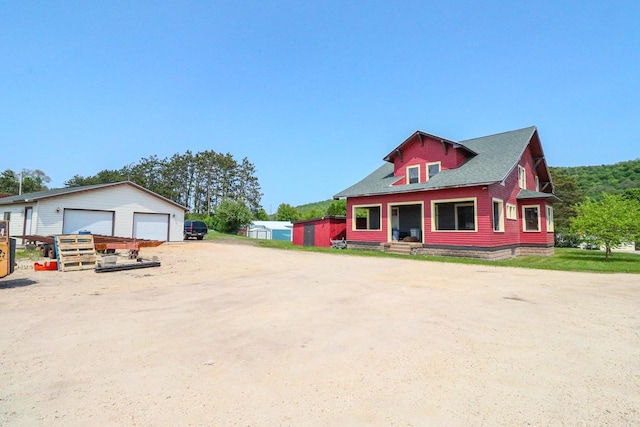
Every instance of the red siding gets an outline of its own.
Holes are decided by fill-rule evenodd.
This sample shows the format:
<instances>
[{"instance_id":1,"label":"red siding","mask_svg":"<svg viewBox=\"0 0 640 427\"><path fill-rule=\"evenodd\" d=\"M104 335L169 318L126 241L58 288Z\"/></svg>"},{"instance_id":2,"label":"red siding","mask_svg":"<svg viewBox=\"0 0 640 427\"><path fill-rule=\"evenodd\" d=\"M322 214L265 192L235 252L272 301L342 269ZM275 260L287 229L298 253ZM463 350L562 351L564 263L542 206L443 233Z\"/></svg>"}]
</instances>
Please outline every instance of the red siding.
<instances>
[{"instance_id":1,"label":"red siding","mask_svg":"<svg viewBox=\"0 0 640 427\"><path fill-rule=\"evenodd\" d=\"M420 142L418 136L415 136L410 144L405 147L402 152L402 162L399 157L395 157L394 162L394 176L405 176L405 179L401 179L394 183L394 185L402 185L407 184L406 178L407 174L406 167L420 165L420 182L425 182L427 174L427 163L441 162L441 170L454 169L463 163L467 157L462 151L455 148L450 144L446 144L446 150L442 142L427 137L423 137L423 146Z\"/></svg>"},{"instance_id":2,"label":"red siding","mask_svg":"<svg viewBox=\"0 0 640 427\"><path fill-rule=\"evenodd\" d=\"M435 245L476 246L493 247L525 243L534 244L553 244L553 234L546 231L546 203L542 200L533 200L518 204L516 197L519 191L517 187L517 170L511 174L503 187L500 183L489 186L481 186L391 195L350 198L347 201L347 215L346 230L347 240L384 243L390 240L388 212L390 205L400 204L410 202L423 205L424 215L422 226L423 243ZM431 200L464 199L476 198L477 231L432 231L431 227L432 221ZM374 205L382 203L382 219L381 230L353 230L351 213L353 205ZM522 204L536 204L540 206L541 224L541 232L522 232ZM493 231L493 197L503 201L504 232ZM506 207L507 203L517 206L517 220L506 219Z\"/></svg>"},{"instance_id":3,"label":"red siding","mask_svg":"<svg viewBox=\"0 0 640 427\"><path fill-rule=\"evenodd\" d=\"M295 245L303 246L304 242L304 223L298 222L294 222L293 225L293 230L292 243Z\"/></svg>"},{"instance_id":4,"label":"red siding","mask_svg":"<svg viewBox=\"0 0 640 427\"><path fill-rule=\"evenodd\" d=\"M428 204L425 214L426 238L425 243L430 244L434 244L464 246L497 246L493 240L492 217L492 206L487 187L470 187L466 188L452 189L437 192L430 197L430 200L439 200L467 198L476 198L477 231L431 231L432 221L431 203Z\"/></svg>"},{"instance_id":5,"label":"red siding","mask_svg":"<svg viewBox=\"0 0 640 427\"><path fill-rule=\"evenodd\" d=\"M554 244L554 233L547 230L546 221L546 207L547 203L544 199L518 200L516 198L520 190L518 178L518 167L516 166L505 181L505 185L496 184L490 185L490 190L492 197L503 199L506 207L506 202L517 206L517 220L507 220L505 211L505 233L512 234L516 233L519 235L518 242L525 244ZM522 205L535 205L539 206L541 228L541 232L523 232ZM523 166L526 172L526 190L536 191L535 178L536 174L533 166L534 162L530 147L527 147L518 165Z\"/></svg>"},{"instance_id":6,"label":"red siding","mask_svg":"<svg viewBox=\"0 0 640 427\"><path fill-rule=\"evenodd\" d=\"M321 247L331 247L331 240L338 240L346 236L345 232L346 224L346 219L338 217L324 217L322 218L305 221L301 221L293 223L293 244L303 246L304 244L304 229L305 225L312 224L314 228L314 246Z\"/></svg>"}]
</instances>

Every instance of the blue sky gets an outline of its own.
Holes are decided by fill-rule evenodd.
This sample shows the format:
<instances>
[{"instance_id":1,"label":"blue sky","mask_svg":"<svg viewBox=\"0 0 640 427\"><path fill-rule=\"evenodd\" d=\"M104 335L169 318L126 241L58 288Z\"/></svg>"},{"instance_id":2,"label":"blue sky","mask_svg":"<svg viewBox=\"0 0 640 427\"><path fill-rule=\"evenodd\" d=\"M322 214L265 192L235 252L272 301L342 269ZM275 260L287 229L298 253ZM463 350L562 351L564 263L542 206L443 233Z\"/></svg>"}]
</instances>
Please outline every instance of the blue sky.
<instances>
[{"instance_id":1,"label":"blue sky","mask_svg":"<svg viewBox=\"0 0 640 427\"><path fill-rule=\"evenodd\" d=\"M90 176L104 169L117 169L155 154L162 158L188 150L230 152L238 161L245 157L255 164L264 195L262 205L273 212L281 202L296 205L327 199L359 180L383 163L381 158L417 129L453 140L461 140L537 125L549 166L597 165L640 158L640 2L634 1L484 1L232 1L0 1L0 170L42 169L52 180L49 187L60 187L75 174Z\"/></svg>"}]
</instances>

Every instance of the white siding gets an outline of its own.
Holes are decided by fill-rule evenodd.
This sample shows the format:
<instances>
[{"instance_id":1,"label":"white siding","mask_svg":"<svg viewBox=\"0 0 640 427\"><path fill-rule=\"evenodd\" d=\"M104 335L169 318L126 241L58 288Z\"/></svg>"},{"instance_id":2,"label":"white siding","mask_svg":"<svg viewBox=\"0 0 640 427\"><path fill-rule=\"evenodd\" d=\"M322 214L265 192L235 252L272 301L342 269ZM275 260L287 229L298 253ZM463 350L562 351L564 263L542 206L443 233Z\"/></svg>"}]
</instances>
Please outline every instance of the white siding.
<instances>
[{"instance_id":1,"label":"white siding","mask_svg":"<svg viewBox=\"0 0 640 427\"><path fill-rule=\"evenodd\" d=\"M112 187L81 192L74 194L40 200L34 210L33 220L36 228L33 234L46 235L61 234L64 209L110 210L115 211L114 222L114 236L125 237L133 237L133 212L144 213L160 213L169 215L170 241L183 241L183 233L184 210L181 208L130 185L123 184ZM21 221L25 220L21 216Z\"/></svg>"},{"instance_id":2,"label":"white siding","mask_svg":"<svg viewBox=\"0 0 640 427\"><path fill-rule=\"evenodd\" d=\"M11 212L10 218L9 233L10 236L16 236L25 234L24 233L25 209L28 205L33 207L32 225L32 234L36 228L35 224L36 216L36 208L31 204L16 204L18 205L0 206L0 219L4 219L4 212Z\"/></svg>"}]
</instances>

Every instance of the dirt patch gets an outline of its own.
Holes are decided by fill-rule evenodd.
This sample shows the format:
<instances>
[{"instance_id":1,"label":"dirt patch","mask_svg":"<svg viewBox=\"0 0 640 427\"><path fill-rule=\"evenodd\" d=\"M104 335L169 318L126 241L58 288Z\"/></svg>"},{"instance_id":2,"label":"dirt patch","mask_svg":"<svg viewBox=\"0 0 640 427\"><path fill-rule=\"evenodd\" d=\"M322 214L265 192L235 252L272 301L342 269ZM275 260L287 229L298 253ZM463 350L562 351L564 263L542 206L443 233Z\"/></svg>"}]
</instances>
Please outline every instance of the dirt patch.
<instances>
[{"instance_id":1,"label":"dirt patch","mask_svg":"<svg viewBox=\"0 0 640 427\"><path fill-rule=\"evenodd\" d=\"M141 251L144 257L158 256L162 267L97 274L92 271L59 273L18 269L0 292L0 425L565 425L640 425L640 276L587 274L418 262L404 259L357 257L259 248L254 246L191 241Z\"/></svg>"}]
</instances>

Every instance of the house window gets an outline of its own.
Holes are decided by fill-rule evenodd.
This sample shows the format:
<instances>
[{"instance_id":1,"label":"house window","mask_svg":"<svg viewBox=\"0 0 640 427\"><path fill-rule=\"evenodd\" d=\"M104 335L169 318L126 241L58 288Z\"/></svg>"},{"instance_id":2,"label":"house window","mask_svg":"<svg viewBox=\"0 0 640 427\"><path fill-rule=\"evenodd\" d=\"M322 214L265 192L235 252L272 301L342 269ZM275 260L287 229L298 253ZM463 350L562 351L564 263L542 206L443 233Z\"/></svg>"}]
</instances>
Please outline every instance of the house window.
<instances>
[{"instance_id":1,"label":"house window","mask_svg":"<svg viewBox=\"0 0 640 427\"><path fill-rule=\"evenodd\" d=\"M418 166L410 166L412 167L407 167L407 174L408 184L412 184L420 182L419 181L419 171L420 167Z\"/></svg>"},{"instance_id":2,"label":"house window","mask_svg":"<svg viewBox=\"0 0 640 427\"><path fill-rule=\"evenodd\" d=\"M517 208L515 205L507 203L506 208L506 218L509 220L517 220Z\"/></svg>"},{"instance_id":3,"label":"house window","mask_svg":"<svg viewBox=\"0 0 640 427\"><path fill-rule=\"evenodd\" d=\"M530 206L523 206L523 215L522 213L523 221L523 231L530 232L540 232L540 224L539 205L532 205Z\"/></svg>"},{"instance_id":4,"label":"house window","mask_svg":"<svg viewBox=\"0 0 640 427\"><path fill-rule=\"evenodd\" d=\"M546 220L547 232L554 232L554 224L553 211L553 207L549 206L546 206Z\"/></svg>"},{"instance_id":5,"label":"house window","mask_svg":"<svg viewBox=\"0 0 640 427\"><path fill-rule=\"evenodd\" d=\"M493 230L496 232L504 232L504 205L502 200L498 199L493 199Z\"/></svg>"},{"instance_id":6,"label":"house window","mask_svg":"<svg viewBox=\"0 0 640 427\"><path fill-rule=\"evenodd\" d=\"M427 180L431 179L433 176L440 172L441 163L439 162L436 162L432 163L427 163Z\"/></svg>"},{"instance_id":7,"label":"house window","mask_svg":"<svg viewBox=\"0 0 640 427\"><path fill-rule=\"evenodd\" d=\"M381 219L381 205L373 205L371 206L353 206L353 224L352 226L353 230L380 230L382 222Z\"/></svg>"},{"instance_id":8,"label":"house window","mask_svg":"<svg viewBox=\"0 0 640 427\"><path fill-rule=\"evenodd\" d=\"M526 189L526 171L524 167L520 165L518 165L518 177L519 187L522 189Z\"/></svg>"},{"instance_id":9,"label":"house window","mask_svg":"<svg viewBox=\"0 0 640 427\"><path fill-rule=\"evenodd\" d=\"M465 199L459 200L432 201L432 211L435 217L432 226L433 231L477 231L476 206L476 199Z\"/></svg>"},{"instance_id":10,"label":"house window","mask_svg":"<svg viewBox=\"0 0 640 427\"><path fill-rule=\"evenodd\" d=\"M9 221L10 221L11 213L9 210L8 212L4 212L4 220Z\"/></svg>"}]
</instances>

